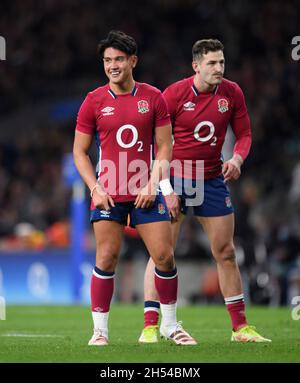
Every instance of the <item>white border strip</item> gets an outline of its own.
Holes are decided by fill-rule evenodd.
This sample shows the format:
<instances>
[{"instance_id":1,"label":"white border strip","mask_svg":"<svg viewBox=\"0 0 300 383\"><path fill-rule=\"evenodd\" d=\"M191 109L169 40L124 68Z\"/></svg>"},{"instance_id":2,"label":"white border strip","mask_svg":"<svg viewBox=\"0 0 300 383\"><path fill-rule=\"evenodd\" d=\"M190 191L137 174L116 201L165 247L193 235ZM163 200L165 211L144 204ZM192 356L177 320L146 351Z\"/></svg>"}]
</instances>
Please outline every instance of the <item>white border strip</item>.
<instances>
[{"instance_id":1,"label":"white border strip","mask_svg":"<svg viewBox=\"0 0 300 383\"><path fill-rule=\"evenodd\" d=\"M244 294L240 294L240 295L230 297L224 298L226 304L230 304L235 302L233 301L240 300L244 299Z\"/></svg>"},{"instance_id":2,"label":"white border strip","mask_svg":"<svg viewBox=\"0 0 300 383\"><path fill-rule=\"evenodd\" d=\"M165 279L174 279L176 276L177 278L178 272L176 272L176 275L169 277L163 277L159 275L155 272L155 274L158 278Z\"/></svg>"}]
</instances>

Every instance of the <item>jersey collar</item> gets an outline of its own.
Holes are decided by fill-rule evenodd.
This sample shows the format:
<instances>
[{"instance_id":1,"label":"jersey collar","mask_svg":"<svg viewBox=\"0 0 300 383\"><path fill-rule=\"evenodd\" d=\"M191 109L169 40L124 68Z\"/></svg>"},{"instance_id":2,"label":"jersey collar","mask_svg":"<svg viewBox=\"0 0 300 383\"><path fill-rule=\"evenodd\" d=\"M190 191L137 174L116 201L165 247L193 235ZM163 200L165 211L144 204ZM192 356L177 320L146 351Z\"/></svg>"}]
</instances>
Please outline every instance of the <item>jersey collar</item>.
<instances>
[{"instance_id":1,"label":"jersey collar","mask_svg":"<svg viewBox=\"0 0 300 383\"><path fill-rule=\"evenodd\" d=\"M193 83L191 87L193 92L196 96L198 96L202 93L201 92L200 93L194 84ZM214 92L211 93L215 95L217 93L219 86L220 85L217 85L214 91Z\"/></svg>"},{"instance_id":2,"label":"jersey collar","mask_svg":"<svg viewBox=\"0 0 300 383\"><path fill-rule=\"evenodd\" d=\"M130 92L131 96L135 96L137 94L138 88L135 83L133 90ZM115 99L117 99L118 96L114 93L112 89L108 88L108 93ZM129 93L128 94L124 94L126 95L130 94Z\"/></svg>"}]
</instances>

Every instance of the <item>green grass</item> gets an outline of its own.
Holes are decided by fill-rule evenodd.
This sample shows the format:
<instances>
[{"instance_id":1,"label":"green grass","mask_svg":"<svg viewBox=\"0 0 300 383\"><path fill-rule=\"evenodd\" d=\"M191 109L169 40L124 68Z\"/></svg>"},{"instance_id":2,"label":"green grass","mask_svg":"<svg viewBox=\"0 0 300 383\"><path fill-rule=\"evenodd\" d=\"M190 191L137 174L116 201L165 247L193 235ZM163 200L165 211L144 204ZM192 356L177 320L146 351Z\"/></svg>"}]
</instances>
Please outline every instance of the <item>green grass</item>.
<instances>
[{"instance_id":1,"label":"green grass","mask_svg":"<svg viewBox=\"0 0 300 383\"><path fill-rule=\"evenodd\" d=\"M108 347L88 347L87 343L92 334L92 326L91 315L88 307L78 306L7 306L6 321L0 321L0 362L100 362L104 363L117 362L258 362L300 362L300 340L299 321L292 321L289 308L266 308L248 307L247 311L249 323L255 324L260 332L274 341L270 344L243 344L230 342L230 323L226 310L223 306L199 306L179 307L178 312L178 318L183 320L184 326L199 342L198 346L180 347L163 340L157 344L147 345L139 345L137 341L141 331L143 320L142 305L112 305L110 316L110 343ZM7 334L35 335L46 334L46 337L18 336L7 336Z\"/></svg>"}]
</instances>

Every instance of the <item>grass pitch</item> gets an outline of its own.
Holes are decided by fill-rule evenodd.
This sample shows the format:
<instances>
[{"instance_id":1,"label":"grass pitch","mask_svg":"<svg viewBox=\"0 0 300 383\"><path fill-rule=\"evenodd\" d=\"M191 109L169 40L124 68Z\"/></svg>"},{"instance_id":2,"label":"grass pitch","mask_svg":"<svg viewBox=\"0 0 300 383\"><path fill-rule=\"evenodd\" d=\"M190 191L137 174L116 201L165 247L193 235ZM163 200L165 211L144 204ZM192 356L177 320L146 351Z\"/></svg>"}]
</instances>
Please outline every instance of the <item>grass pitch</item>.
<instances>
[{"instance_id":1,"label":"grass pitch","mask_svg":"<svg viewBox=\"0 0 300 383\"><path fill-rule=\"evenodd\" d=\"M273 340L272 344L243 344L230 342L230 322L225 306L199 306L179 307L178 312L178 318L183 321L184 326L200 343L196 346L178 346L162 339L158 344L144 345L138 344L138 338L142 329L143 321L143 310L142 305L121 305L115 304L111 306L110 319L110 344L106 347L95 347L87 346L88 341L92 334L92 321L89 307L81 306L7 306L6 321L0 321L0 362L96 362L100 363L123 362L156 362L177 363L192 362L196 363L221 362L300 362L300 321L292 321L290 308L272 308L248 307L247 314L249 323L255 325L261 334Z\"/></svg>"}]
</instances>

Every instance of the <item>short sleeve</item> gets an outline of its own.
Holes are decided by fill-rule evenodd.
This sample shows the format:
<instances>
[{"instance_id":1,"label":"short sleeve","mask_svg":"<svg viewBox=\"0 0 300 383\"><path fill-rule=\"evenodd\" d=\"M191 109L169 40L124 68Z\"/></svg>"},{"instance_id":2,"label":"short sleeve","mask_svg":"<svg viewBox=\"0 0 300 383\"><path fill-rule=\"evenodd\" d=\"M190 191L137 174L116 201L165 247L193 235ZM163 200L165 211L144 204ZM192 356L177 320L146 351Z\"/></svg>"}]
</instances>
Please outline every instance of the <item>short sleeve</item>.
<instances>
[{"instance_id":1,"label":"short sleeve","mask_svg":"<svg viewBox=\"0 0 300 383\"><path fill-rule=\"evenodd\" d=\"M82 104L80 108L77 117L76 131L77 130L83 133L90 134L94 134L95 128L96 127L95 114L93 108L91 96L88 94Z\"/></svg>"},{"instance_id":2,"label":"short sleeve","mask_svg":"<svg viewBox=\"0 0 300 383\"><path fill-rule=\"evenodd\" d=\"M173 87L168 87L163 93L164 98L167 104L168 111L170 115L171 120L174 121L175 117L176 110L177 106L177 101L173 91Z\"/></svg>"},{"instance_id":3,"label":"short sleeve","mask_svg":"<svg viewBox=\"0 0 300 383\"><path fill-rule=\"evenodd\" d=\"M154 107L155 105L155 127L159 127L169 125L170 123L170 119L166 103L161 93L159 93L155 100Z\"/></svg>"}]
</instances>

